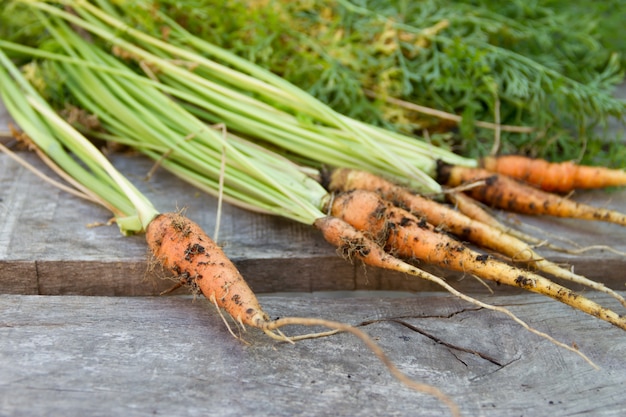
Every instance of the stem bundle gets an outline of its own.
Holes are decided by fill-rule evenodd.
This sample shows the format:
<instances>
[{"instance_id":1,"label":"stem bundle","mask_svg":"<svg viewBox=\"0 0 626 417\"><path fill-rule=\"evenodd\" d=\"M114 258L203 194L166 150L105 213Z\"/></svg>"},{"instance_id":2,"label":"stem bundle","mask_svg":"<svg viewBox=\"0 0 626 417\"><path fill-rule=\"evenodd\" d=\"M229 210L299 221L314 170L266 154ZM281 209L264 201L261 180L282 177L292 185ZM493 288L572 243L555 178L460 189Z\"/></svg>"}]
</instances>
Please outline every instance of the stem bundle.
<instances>
[{"instance_id":1,"label":"stem bundle","mask_svg":"<svg viewBox=\"0 0 626 417\"><path fill-rule=\"evenodd\" d=\"M466 159L432 145L343 116L286 81L207 42L195 37L162 14L155 16L170 27L169 42L162 41L130 27L120 20L87 2L79 1L65 1L79 16L74 15L42 2L29 2L30 6L40 9L52 16L57 16L88 31L124 51L124 55L156 69L155 74L166 92L176 97L193 113L199 115L210 123L225 123L231 131L246 135L251 135L309 160L314 153L317 161L328 165L361 168L405 182L410 181L412 185L428 192L440 191L439 184L431 178L435 172L435 159L441 159L450 163L476 166L475 160ZM223 60L224 64L205 58L206 53ZM175 46L176 40L187 47Z\"/></svg>"}]
</instances>

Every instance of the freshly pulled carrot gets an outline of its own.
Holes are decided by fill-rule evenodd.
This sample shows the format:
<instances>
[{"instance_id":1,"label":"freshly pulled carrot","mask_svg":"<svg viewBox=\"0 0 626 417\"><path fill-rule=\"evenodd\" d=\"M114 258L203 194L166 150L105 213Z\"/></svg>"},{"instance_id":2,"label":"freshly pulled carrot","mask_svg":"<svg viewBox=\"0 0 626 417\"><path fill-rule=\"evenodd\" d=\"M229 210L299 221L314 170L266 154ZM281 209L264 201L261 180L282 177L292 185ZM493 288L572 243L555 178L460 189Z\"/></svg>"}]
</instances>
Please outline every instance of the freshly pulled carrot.
<instances>
[{"instance_id":1,"label":"freshly pulled carrot","mask_svg":"<svg viewBox=\"0 0 626 417\"><path fill-rule=\"evenodd\" d=\"M348 332L358 337L383 363L394 377L411 389L434 396L448 406L453 416L461 416L458 406L446 395L435 387L414 381L398 369L384 353L380 347L364 332L348 324L316 318L290 317L273 320L263 311L255 295L237 269L213 240L204 233L200 226L179 213L162 213L153 219L146 229L146 239L153 254L163 266L175 273L182 282L197 288L212 302L219 308L224 310L238 323L260 329L273 338L286 341L329 334L321 333L289 338L280 333L273 333L281 327L288 325L323 326L338 331Z\"/></svg>"},{"instance_id":2,"label":"freshly pulled carrot","mask_svg":"<svg viewBox=\"0 0 626 417\"><path fill-rule=\"evenodd\" d=\"M402 273L436 283L457 297L479 307L499 312L508 316L527 330L539 336L547 339L556 345L576 353L594 367L598 368L586 355L570 346L556 340L550 336L531 327L506 308L485 303L460 292L451 286L441 278L420 269L403 261L388 253L378 244L366 236L364 232L359 231L343 220L336 217L328 216L316 220L314 226L320 230L327 241L337 248L338 253L347 259L357 258L367 265L386 269Z\"/></svg>"},{"instance_id":3,"label":"freshly pulled carrot","mask_svg":"<svg viewBox=\"0 0 626 417\"><path fill-rule=\"evenodd\" d=\"M489 256L470 249L445 233L436 229L424 219L416 217L407 211L394 206L381 198L376 193L360 190L335 195L330 208L331 215L342 219L357 229L372 234L373 239L384 243L386 250L403 258L413 258L452 270L469 273L494 282L521 288L548 296L586 313L626 330L626 319L565 287L557 284L544 277L495 260Z\"/></svg>"},{"instance_id":4,"label":"freshly pulled carrot","mask_svg":"<svg viewBox=\"0 0 626 417\"><path fill-rule=\"evenodd\" d=\"M449 165L440 162L438 169L438 179L440 183L452 187L465 186L466 192L475 199L493 207L530 215L547 215L588 220L604 221L626 226L626 215L615 211L591 206L576 202L561 196L543 191L500 174L494 173L483 169Z\"/></svg>"},{"instance_id":5,"label":"freshly pulled carrot","mask_svg":"<svg viewBox=\"0 0 626 417\"><path fill-rule=\"evenodd\" d=\"M626 171L622 170L582 165L578 165L571 161L552 163L542 159L537 159L516 155L506 155L497 157L485 157L480 162L481 166L486 170L499 173L533 185L545 191L561 193L567 193L577 189L583 189L602 188L612 186L626 186Z\"/></svg>"},{"instance_id":6,"label":"freshly pulled carrot","mask_svg":"<svg viewBox=\"0 0 626 417\"><path fill-rule=\"evenodd\" d=\"M462 192L452 191L445 193L446 200L453 204L455 208L467 216L473 219L505 232L510 232L512 228L505 226L486 210L488 209L480 203Z\"/></svg>"},{"instance_id":7,"label":"freshly pulled carrot","mask_svg":"<svg viewBox=\"0 0 626 417\"><path fill-rule=\"evenodd\" d=\"M442 230L451 232L462 240L467 240L481 247L487 248L508 256L514 261L528 263L540 270L556 277L578 283L611 295L626 307L626 300L619 294L602 284L563 268L539 255L525 242L505 232L478 221L472 219L462 213L428 198L415 194L409 190L368 172L342 168L334 170L330 176L328 188L333 191L366 190L376 192L384 199L405 208L417 216L421 217Z\"/></svg>"},{"instance_id":8,"label":"freshly pulled carrot","mask_svg":"<svg viewBox=\"0 0 626 417\"><path fill-rule=\"evenodd\" d=\"M502 223L491 214L484 205L463 192L450 190L444 193L445 198L449 202L459 211L468 217L476 221L481 222L530 244L537 246L545 247L557 251L564 252L568 252L568 250L547 241L528 234Z\"/></svg>"},{"instance_id":9,"label":"freshly pulled carrot","mask_svg":"<svg viewBox=\"0 0 626 417\"><path fill-rule=\"evenodd\" d=\"M146 239L153 254L162 265L176 274L181 280L190 285L195 286L212 302L227 312L236 322L258 328L262 328L269 320L269 316L261 309L256 297L237 269L213 240L209 238L200 226L178 213L163 213L152 220L146 231Z\"/></svg>"},{"instance_id":10,"label":"freshly pulled carrot","mask_svg":"<svg viewBox=\"0 0 626 417\"><path fill-rule=\"evenodd\" d=\"M622 256L626 256L626 252L620 251L610 246L604 245L594 245L582 247L572 240L559 236L552 235L551 237L565 242L575 248L567 248L563 246L552 243L546 239L541 239L504 224L499 221L490 213L477 201L462 192L451 191L445 193L445 197L459 211L474 220L487 224L496 229L515 237L536 247L544 247L556 251L576 255L586 252L595 250L600 251L607 251ZM534 229L539 230L536 226Z\"/></svg>"},{"instance_id":11,"label":"freshly pulled carrot","mask_svg":"<svg viewBox=\"0 0 626 417\"><path fill-rule=\"evenodd\" d=\"M349 191L359 189L377 192L384 199L407 209L412 213L427 220L431 224L443 230L451 232L462 240L467 240L479 246L493 250L510 257L513 261L529 263L538 269L563 279L578 283L609 294L626 306L626 301L621 295L601 284L563 268L545 259L535 252L528 244L503 230L470 218L462 213L428 198L415 194L409 190L368 172L349 169L336 169L330 176L328 188L333 191Z\"/></svg>"}]
</instances>

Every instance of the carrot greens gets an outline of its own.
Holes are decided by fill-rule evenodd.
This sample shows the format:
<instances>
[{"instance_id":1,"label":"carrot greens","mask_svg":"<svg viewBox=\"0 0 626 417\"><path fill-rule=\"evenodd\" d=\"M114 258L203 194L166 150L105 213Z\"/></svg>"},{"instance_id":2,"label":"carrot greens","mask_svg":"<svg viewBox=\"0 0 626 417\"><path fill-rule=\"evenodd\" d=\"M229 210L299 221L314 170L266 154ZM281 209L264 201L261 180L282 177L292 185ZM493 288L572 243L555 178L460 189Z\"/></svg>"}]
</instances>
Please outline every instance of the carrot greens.
<instances>
[{"instance_id":1,"label":"carrot greens","mask_svg":"<svg viewBox=\"0 0 626 417\"><path fill-rule=\"evenodd\" d=\"M623 81L623 60L626 50L606 28L620 26L626 15L626 7L616 0L588 3L542 0L529 5L522 1L503 3L490 0L362 1L216 1L196 0L193 5L165 0L148 8L142 3L125 4L123 19L130 25L179 46L201 48L200 44L207 41L275 73L305 90L340 112L360 120L406 133L419 134L426 128L431 132L447 132L448 136L432 137L433 142L470 157L483 156L492 148L495 133L490 129L476 129L477 121L496 122L496 112L501 124L532 128L521 133L502 132L502 151L522 153L562 160L584 157L587 162L597 159L606 160L610 165L623 166L624 152L617 141L593 129L605 125L612 116L622 121L625 114L624 101L613 98L614 87ZM447 123L404 106L400 102L416 103L462 117L460 125ZM182 36L173 21L186 28L195 37ZM171 16L170 20L162 19L161 10ZM215 48L202 52L213 56Z\"/></svg>"},{"instance_id":2,"label":"carrot greens","mask_svg":"<svg viewBox=\"0 0 626 417\"><path fill-rule=\"evenodd\" d=\"M49 159L55 169L59 168L68 174L74 181L74 185L112 212L121 231L126 234L143 230L157 213L149 201L127 180L122 176L115 169L91 143L61 118L38 94L4 53L0 49L0 80L3 88L0 93L2 100L16 121L28 136L28 140L33 142ZM77 158L72 157L69 152Z\"/></svg>"},{"instance_id":3,"label":"carrot greens","mask_svg":"<svg viewBox=\"0 0 626 417\"><path fill-rule=\"evenodd\" d=\"M463 158L435 146L349 118L334 111L305 92L253 64L244 65L238 58L193 36L178 26L172 26L169 37L179 36L196 45L202 46L200 52L175 46L136 30L86 2L69 2L83 19L42 2L28 2L29 6L44 10L51 15L58 16L89 31L126 52L117 52L142 64L157 68L155 75L161 83L176 89L185 106L211 123L226 123L230 131L251 135L305 158L314 151L319 161L326 164L367 169L403 181L409 181L416 187L428 191L439 191L439 185L434 179L435 157L453 163L474 166L476 161ZM202 56L210 49L216 49L228 65L238 65L243 70L239 72ZM225 78L231 80L228 85L223 84Z\"/></svg>"}]
</instances>

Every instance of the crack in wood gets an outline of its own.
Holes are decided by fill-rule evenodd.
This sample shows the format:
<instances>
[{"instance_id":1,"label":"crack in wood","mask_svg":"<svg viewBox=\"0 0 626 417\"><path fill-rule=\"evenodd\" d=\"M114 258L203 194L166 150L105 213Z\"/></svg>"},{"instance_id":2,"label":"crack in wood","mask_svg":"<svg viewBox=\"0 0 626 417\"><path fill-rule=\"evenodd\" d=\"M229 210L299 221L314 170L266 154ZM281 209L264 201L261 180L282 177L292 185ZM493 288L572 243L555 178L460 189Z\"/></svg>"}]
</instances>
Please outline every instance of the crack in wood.
<instances>
[{"instance_id":1,"label":"crack in wood","mask_svg":"<svg viewBox=\"0 0 626 417\"><path fill-rule=\"evenodd\" d=\"M475 355L499 367L503 366L499 360L488 354L480 352L480 351L456 345L446 341L428 332L399 318L385 318L366 321L358 325L358 327L371 325L372 324L383 322L391 322L399 324L405 327L430 339L436 343L444 346L450 349ZM452 353L454 357L466 366L468 365L461 360L453 353ZM461 312L457 312L449 316L451 317ZM444 316L443 318L448 318Z\"/></svg>"}]
</instances>

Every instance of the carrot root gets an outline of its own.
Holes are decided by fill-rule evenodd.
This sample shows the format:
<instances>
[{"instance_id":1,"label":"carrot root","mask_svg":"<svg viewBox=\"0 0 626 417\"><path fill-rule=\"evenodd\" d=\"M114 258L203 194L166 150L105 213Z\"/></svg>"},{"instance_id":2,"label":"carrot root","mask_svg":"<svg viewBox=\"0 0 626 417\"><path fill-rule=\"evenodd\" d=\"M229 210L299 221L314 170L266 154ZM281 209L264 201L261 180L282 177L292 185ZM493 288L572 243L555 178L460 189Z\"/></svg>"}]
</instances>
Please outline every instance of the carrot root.
<instances>
[{"instance_id":1,"label":"carrot root","mask_svg":"<svg viewBox=\"0 0 626 417\"><path fill-rule=\"evenodd\" d=\"M331 174L328 188L332 191L340 191L363 190L375 192L384 199L404 208L438 228L449 231L457 236L462 240L468 240L482 247L487 248L508 256L515 262L522 262L530 264L542 271L563 279L583 285L608 294L615 298L626 308L626 301L622 296L602 284L567 270L543 258L538 254L525 242L501 230L484 223L476 221L462 213L428 198L415 194L406 188L398 186L378 176L367 172L348 169L338 169Z\"/></svg>"},{"instance_id":2,"label":"carrot root","mask_svg":"<svg viewBox=\"0 0 626 417\"><path fill-rule=\"evenodd\" d=\"M436 387L423 383L417 382L401 371L397 367L374 340L363 331L353 326L339 322L322 319L294 317L286 317L267 323L263 328L269 330L274 330L287 325L298 325L327 327L337 331L350 333L360 339L376 356L384 365L394 377L408 387L415 391L435 397L449 408L450 412L453 417L460 417L461 415L459 407L451 398Z\"/></svg>"},{"instance_id":3,"label":"carrot root","mask_svg":"<svg viewBox=\"0 0 626 417\"><path fill-rule=\"evenodd\" d=\"M473 220L481 222L530 244L541 246L545 246L555 250L563 249L548 242L544 239L540 239L509 226L507 226L499 221L478 202L462 192L446 192L444 197L459 211Z\"/></svg>"},{"instance_id":4,"label":"carrot root","mask_svg":"<svg viewBox=\"0 0 626 417\"><path fill-rule=\"evenodd\" d=\"M236 322L254 327L260 327L262 323L269 321L269 317L261 308L256 297L236 268L215 242L195 223L178 213L164 213L156 217L149 225L146 232L146 239L153 254L164 267L172 272L182 281L198 287L205 297L213 302L217 307L226 311Z\"/></svg>"},{"instance_id":5,"label":"carrot root","mask_svg":"<svg viewBox=\"0 0 626 417\"><path fill-rule=\"evenodd\" d=\"M347 324L314 318L284 318L272 321L261 308L256 297L236 268L219 247L204 232L197 224L178 213L165 213L158 216L151 222L146 231L146 239L153 254L163 266L174 273L182 282L197 286L207 299L215 305L228 330L235 338L242 340L231 329L221 311L226 311L242 328L246 325L260 329L271 338L292 343L299 339L327 336L341 331L352 333L364 342L386 366L394 377L411 389L434 396L449 407L454 417L460 417L459 408L448 396L435 387L414 381L398 369L371 338L366 333ZM279 329L288 324L296 324L310 326L325 326L332 331L316 333L293 337L287 337Z\"/></svg>"},{"instance_id":6,"label":"carrot root","mask_svg":"<svg viewBox=\"0 0 626 417\"><path fill-rule=\"evenodd\" d=\"M577 354L593 367L598 369L597 365L581 352L564 343L558 341L547 334L533 328L515 315L508 309L488 304L462 293L451 286L441 278L422 270L399 259L385 252L377 243L370 239L362 232L357 230L344 221L336 217L327 216L316 220L315 225L323 234L326 240L338 249L339 253L348 258L356 258L368 265L403 273L436 283L458 298L482 308L498 312L506 315L527 330L548 340L558 346L564 348Z\"/></svg>"},{"instance_id":7,"label":"carrot root","mask_svg":"<svg viewBox=\"0 0 626 417\"><path fill-rule=\"evenodd\" d=\"M536 159L515 155L507 155L503 156L483 158L480 163L484 169L511 177L525 182L548 192L568 193L576 189L587 189L626 185L626 171L601 167L578 165L570 161L558 163L551 163L542 159Z\"/></svg>"},{"instance_id":8,"label":"carrot root","mask_svg":"<svg viewBox=\"0 0 626 417\"><path fill-rule=\"evenodd\" d=\"M465 184L471 184L476 182L476 186L468 188L467 193L475 199L493 207L515 212L533 215L547 215L609 222L626 226L626 214L578 203L563 197L543 191L505 176L482 169L448 165L441 162L438 167L438 179L440 183L453 187Z\"/></svg>"}]
</instances>

